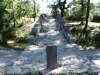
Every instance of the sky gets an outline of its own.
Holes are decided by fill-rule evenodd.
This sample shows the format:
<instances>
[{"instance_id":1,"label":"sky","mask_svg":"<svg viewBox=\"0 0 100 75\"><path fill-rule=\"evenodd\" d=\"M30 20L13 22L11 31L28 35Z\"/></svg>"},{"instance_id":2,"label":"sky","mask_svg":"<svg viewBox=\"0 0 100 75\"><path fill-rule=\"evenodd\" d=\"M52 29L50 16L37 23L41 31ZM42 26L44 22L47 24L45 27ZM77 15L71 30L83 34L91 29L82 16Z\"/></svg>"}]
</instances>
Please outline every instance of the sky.
<instances>
[{"instance_id":1,"label":"sky","mask_svg":"<svg viewBox=\"0 0 100 75\"><path fill-rule=\"evenodd\" d=\"M40 13L50 13L51 10L48 8L47 9L47 5L53 4L52 0L49 0L48 1L47 3L47 0L45 0L42 2L42 0L37 0L36 3L39 4L40 4ZM89 0L94 3L100 2L100 0ZM71 2L73 0L67 0L67 2ZM57 1L55 0L53 0L53 1Z\"/></svg>"}]
</instances>

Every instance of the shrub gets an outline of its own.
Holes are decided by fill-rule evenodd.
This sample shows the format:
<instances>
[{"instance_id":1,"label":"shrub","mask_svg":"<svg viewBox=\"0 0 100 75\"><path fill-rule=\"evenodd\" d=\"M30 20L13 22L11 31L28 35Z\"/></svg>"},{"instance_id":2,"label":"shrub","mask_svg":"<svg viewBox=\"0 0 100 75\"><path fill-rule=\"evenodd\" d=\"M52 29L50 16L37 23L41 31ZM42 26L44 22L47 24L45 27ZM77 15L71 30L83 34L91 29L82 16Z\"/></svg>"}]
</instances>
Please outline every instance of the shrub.
<instances>
[{"instance_id":1,"label":"shrub","mask_svg":"<svg viewBox=\"0 0 100 75\"><path fill-rule=\"evenodd\" d=\"M100 16L94 15L96 16L93 16L92 22L100 22Z\"/></svg>"},{"instance_id":2,"label":"shrub","mask_svg":"<svg viewBox=\"0 0 100 75\"><path fill-rule=\"evenodd\" d=\"M10 39L14 38L15 34L14 36L14 28L13 27L9 27L5 29L4 28L1 32L2 38L3 41L1 42L5 42L9 39Z\"/></svg>"}]
</instances>

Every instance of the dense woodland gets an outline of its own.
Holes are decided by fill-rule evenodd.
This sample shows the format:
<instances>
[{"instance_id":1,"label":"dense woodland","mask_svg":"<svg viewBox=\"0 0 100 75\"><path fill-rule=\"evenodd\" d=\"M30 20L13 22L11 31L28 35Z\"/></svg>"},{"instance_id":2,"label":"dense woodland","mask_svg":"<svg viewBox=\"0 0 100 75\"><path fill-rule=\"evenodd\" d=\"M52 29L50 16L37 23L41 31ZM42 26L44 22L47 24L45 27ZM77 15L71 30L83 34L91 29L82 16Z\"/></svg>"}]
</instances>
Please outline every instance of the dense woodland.
<instances>
[{"instance_id":1,"label":"dense woodland","mask_svg":"<svg viewBox=\"0 0 100 75\"><path fill-rule=\"evenodd\" d=\"M98 3L89 2L92 0L73 0L69 3L68 4L67 0L58 0L54 1L52 0L53 2L53 4L52 5L48 5L48 8L50 8L52 13L47 15L55 17L57 13L58 14L62 14L60 15L65 19L67 23L72 22L80 22L79 24L75 25L74 24L70 25L68 24L73 34L76 38L76 43L80 45L92 46L99 47L100 49L100 22L100 5L99 1ZM35 18L38 17L39 16L40 8L39 4L36 3L36 0L0 0L0 45L1 43L4 47L4 44L7 44L7 40L14 40L16 42L27 43L27 37L29 33L26 34L20 37L19 34L20 33L24 33L24 30L20 32L18 34L18 28L20 31L21 27L22 27L28 24L31 24L31 17L32 19L33 17L35 22ZM27 30L27 29L25 30L26 32ZM43 1L45 0L41 0ZM27 21L26 19L27 17ZM90 25L89 23L90 21ZM94 26L93 24L94 22ZM91 25L92 23L92 27ZM48 0L47 1L48 3Z\"/></svg>"}]
</instances>

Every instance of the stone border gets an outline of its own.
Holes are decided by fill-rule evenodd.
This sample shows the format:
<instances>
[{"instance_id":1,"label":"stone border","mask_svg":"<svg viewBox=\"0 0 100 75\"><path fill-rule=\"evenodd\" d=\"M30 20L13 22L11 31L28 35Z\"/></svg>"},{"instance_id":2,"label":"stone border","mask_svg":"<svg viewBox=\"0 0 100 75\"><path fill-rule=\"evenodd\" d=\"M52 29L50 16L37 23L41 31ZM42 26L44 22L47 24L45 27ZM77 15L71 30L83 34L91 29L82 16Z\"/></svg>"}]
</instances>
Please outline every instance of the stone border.
<instances>
[{"instance_id":1,"label":"stone border","mask_svg":"<svg viewBox=\"0 0 100 75\"><path fill-rule=\"evenodd\" d=\"M66 24L66 23L63 18L62 18L60 14L57 14L56 17L57 20L60 24L61 29L64 36L68 41L70 43L75 43L75 38L72 34L70 30Z\"/></svg>"},{"instance_id":2,"label":"stone border","mask_svg":"<svg viewBox=\"0 0 100 75\"><path fill-rule=\"evenodd\" d=\"M28 37L28 43L29 45L34 44L34 42L38 41L36 39L38 38L38 34L39 34L42 28L42 24L43 25L46 18L46 14L41 14L38 20L35 24L31 32L30 31L30 35Z\"/></svg>"}]
</instances>

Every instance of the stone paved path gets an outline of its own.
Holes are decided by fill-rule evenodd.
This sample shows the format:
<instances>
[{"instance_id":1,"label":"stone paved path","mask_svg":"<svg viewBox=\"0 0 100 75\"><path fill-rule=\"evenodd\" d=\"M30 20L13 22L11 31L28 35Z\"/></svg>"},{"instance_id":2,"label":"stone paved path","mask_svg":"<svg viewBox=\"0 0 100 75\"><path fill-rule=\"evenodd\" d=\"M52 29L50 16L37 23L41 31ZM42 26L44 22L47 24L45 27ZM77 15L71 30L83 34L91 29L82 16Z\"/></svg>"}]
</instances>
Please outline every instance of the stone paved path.
<instances>
[{"instance_id":1,"label":"stone paved path","mask_svg":"<svg viewBox=\"0 0 100 75\"><path fill-rule=\"evenodd\" d=\"M59 23L54 19L47 19L44 24L43 26L44 26L43 32L39 34L39 39L36 40L38 40L37 45L27 45L25 49L26 50L22 52L20 51L0 51L0 73L7 71L7 74L17 73L18 74L24 74L30 71L30 70L38 68L43 74L52 73L67 73L69 72L80 73L88 71L100 72L100 63L99 65L100 59L100 52L96 53L92 52L94 53L89 52L87 52L91 54L86 54L88 53L84 51L80 51L78 45L74 44L69 44L65 38L64 38L62 33L60 29ZM56 69L46 69L46 46L48 46L49 45L56 45L57 47L57 56L58 68ZM94 54L93 55L93 56L90 55Z\"/></svg>"},{"instance_id":2,"label":"stone paved path","mask_svg":"<svg viewBox=\"0 0 100 75\"><path fill-rule=\"evenodd\" d=\"M14 62L18 60L18 58L22 52L23 51L9 51L11 50L8 51L0 50L0 75L1 75L6 72L6 71L9 72L10 72L9 69L10 71L13 66ZM12 69L17 69L17 68L20 69L17 67ZM17 70L16 72L18 72ZM7 71L7 70L8 70L9 71ZM13 71L14 70L12 70L12 71Z\"/></svg>"},{"instance_id":3,"label":"stone paved path","mask_svg":"<svg viewBox=\"0 0 100 75\"><path fill-rule=\"evenodd\" d=\"M85 54L90 61L91 62L90 65L90 71L93 72L100 72L100 51L80 51L84 54Z\"/></svg>"}]
</instances>

